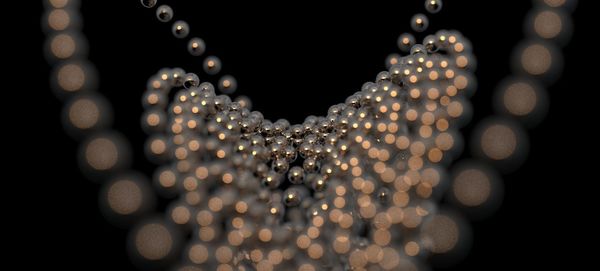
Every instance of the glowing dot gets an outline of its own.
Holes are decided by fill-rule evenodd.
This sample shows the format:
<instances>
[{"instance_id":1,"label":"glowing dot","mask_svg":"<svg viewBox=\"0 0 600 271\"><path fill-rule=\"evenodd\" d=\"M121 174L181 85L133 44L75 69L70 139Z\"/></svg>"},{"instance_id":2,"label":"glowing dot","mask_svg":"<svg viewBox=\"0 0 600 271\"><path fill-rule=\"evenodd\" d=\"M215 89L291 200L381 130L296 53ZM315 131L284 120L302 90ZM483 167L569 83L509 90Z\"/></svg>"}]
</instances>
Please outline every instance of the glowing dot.
<instances>
[{"instance_id":1,"label":"glowing dot","mask_svg":"<svg viewBox=\"0 0 600 271\"><path fill-rule=\"evenodd\" d=\"M48 24L53 30L57 31L61 31L66 29L69 25L71 21L71 19L68 13L63 9L54 9L49 13L48 18Z\"/></svg>"},{"instance_id":2,"label":"glowing dot","mask_svg":"<svg viewBox=\"0 0 600 271\"><path fill-rule=\"evenodd\" d=\"M201 264L207 261L208 259L208 250L205 246L200 244L195 244L197 245L194 245L189 249L188 256L191 262L195 263L196 264Z\"/></svg>"},{"instance_id":3,"label":"glowing dot","mask_svg":"<svg viewBox=\"0 0 600 271\"><path fill-rule=\"evenodd\" d=\"M534 44L529 46L524 49L521 55L521 63L525 71L533 75L541 75L549 71L551 67L552 63L552 55L549 49L542 45L538 44Z\"/></svg>"},{"instance_id":4,"label":"glowing dot","mask_svg":"<svg viewBox=\"0 0 600 271\"><path fill-rule=\"evenodd\" d=\"M115 182L109 187L107 195L107 201L110 208L115 212L121 215L128 215L133 213L139 210L142 204L143 200L143 196L142 191L138 185L134 182L130 180L120 180Z\"/></svg>"},{"instance_id":5,"label":"glowing dot","mask_svg":"<svg viewBox=\"0 0 600 271\"><path fill-rule=\"evenodd\" d=\"M322 257L324 252L323 249L323 248L320 244L316 244L312 243L308 248L308 254L310 258L314 259L318 259Z\"/></svg>"},{"instance_id":6,"label":"glowing dot","mask_svg":"<svg viewBox=\"0 0 600 271\"><path fill-rule=\"evenodd\" d=\"M410 256L415 256L419 253L420 249L419 245L415 242L413 241L411 241L407 243L404 248L406 254Z\"/></svg>"},{"instance_id":7,"label":"glowing dot","mask_svg":"<svg viewBox=\"0 0 600 271\"><path fill-rule=\"evenodd\" d=\"M567 0L544 0L544 1L548 6L553 7L559 7L565 4Z\"/></svg>"},{"instance_id":8,"label":"glowing dot","mask_svg":"<svg viewBox=\"0 0 600 271\"><path fill-rule=\"evenodd\" d=\"M263 242L268 242L271 240L272 236L272 231L268 229L264 228L260 230L258 234L259 239Z\"/></svg>"},{"instance_id":9,"label":"glowing dot","mask_svg":"<svg viewBox=\"0 0 600 271\"><path fill-rule=\"evenodd\" d=\"M69 2L69 0L49 0L49 3L55 8L64 8Z\"/></svg>"},{"instance_id":10,"label":"glowing dot","mask_svg":"<svg viewBox=\"0 0 600 271\"><path fill-rule=\"evenodd\" d=\"M58 58L65 59L71 57L75 52L77 45L73 37L67 34L59 34L52 39L50 46L53 55Z\"/></svg>"},{"instance_id":11,"label":"glowing dot","mask_svg":"<svg viewBox=\"0 0 600 271\"><path fill-rule=\"evenodd\" d=\"M478 206L484 203L489 199L491 191L491 183L489 177L483 171L476 169L468 169L460 172L455 178L452 187L453 193L456 199L462 204L469 207Z\"/></svg>"},{"instance_id":12,"label":"glowing dot","mask_svg":"<svg viewBox=\"0 0 600 271\"><path fill-rule=\"evenodd\" d=\"M501 160L506 159L513 155L516 149L517 145L517 137L514 130L506 125L499 124L495 124L486 128L483 133L481 137L481 147L485 155L494 160Z\"/></svg>"},{"instance_id":13,"label":"glowing dot","mask_svg":"<svg viewBox=\"0 0 600 271\"><path fill-rule=\"evenodd\" d=\"M174 222L178 224L185 224L189 222L191 215L189 209L183 206L178 206L173 209L171 213L171 217Z\"/></svg>"},{"instance_id":14,"label":"glowing dot","mask_svg":"<svg viewBox=\"0 0 600 271\"><path fill-rule=\"evenodd\" d=\"M175 174L171 171L170 170L166 170L162 172L161 172L159 176L159 183L162 187L166 187L166 188L174 186L176 182L176 178Z\"/></svg>"},{"instance_id":15,"label":"glowing dot","mask_svg":"<svg viewBox=\"0 0 600 271\"><path fill-rule=\"evenodd\" d=\"M85 157L87 162L93 169L98 170L108 170L112 168L117 164L119 157L119 152L118 148L113 140L107 138L101 137L102 138L97 138L88 143L85 150Z\"/></svg>"},{"instance_id":16,"label":"glowing dot","mask_svg":"<svg viewBox=\"0 0 600 271\"><path fill-rule=\"evenodd\" d=\"M534 23L534 30L540 37L548 39L554 38L558 36L561 32L563 27L561 18L556 12L550 11L542 11L535 16Z\"/></svg>"},{"instance_id":17,"label":"glowing dot","mask_svg":"<svg viewBox=\"0 0 600 271\"><path fill-rule=\"evenodd\" d=\"M459 240L459 228L455 221L449 217L444 215L435 215L423 225L421 234L423 239L428 245L429 250L434 253L447 253L455 247Z\"/></svg>"},{"instance_id":18,"label":"glowing dot","mask_svg":"<svg viewBox=\"0 0 600 271\"><path fill-rule=\"evenodd\" d=\"M81 98L73 102L70 106L68 112L68 117L71 124L75 127L81 129L89 129L95 126L98 122L100 118L100 110L96 102L90 99L85 98Z\"/></svg>"},{"instance_id":19,"label":"glowing dot","mask_svg":"<svg viewBox=\"0 0 600 271\"><path fill-rule=\"evenodd\" d=\"M72 92L80 90L84 86L86 78L85 73L83 69L80 65L74 64L66 64L59 69L57 76L58 83L60 87L66 91Z\"/></svg>"},{"instance_id":20,"label":"glowing dot","mask_svg":"<svg viewBox=\"0 0 600 271\"><path fill-rule=\"evenodd\" d=\"M173 238L169 230L164 225L156 223L153 223L142 226L135 235L135 246L138 253L147 260L159 260L165 258L171 251L173 244Z\"/></svg>"},{"instance_id":21,"label":"glowing dot","mask_svg":"<svg viewBox=\"0 0 600 271\"><path fill-rule=\"evenodd\" d=\"M536 107L538 98L535 89L531 85L527 83L520 82L509 85L503 95L503 103L505 107L511 114L519 116L524 116L531 113Z\"/></svg>"}]
</instances>

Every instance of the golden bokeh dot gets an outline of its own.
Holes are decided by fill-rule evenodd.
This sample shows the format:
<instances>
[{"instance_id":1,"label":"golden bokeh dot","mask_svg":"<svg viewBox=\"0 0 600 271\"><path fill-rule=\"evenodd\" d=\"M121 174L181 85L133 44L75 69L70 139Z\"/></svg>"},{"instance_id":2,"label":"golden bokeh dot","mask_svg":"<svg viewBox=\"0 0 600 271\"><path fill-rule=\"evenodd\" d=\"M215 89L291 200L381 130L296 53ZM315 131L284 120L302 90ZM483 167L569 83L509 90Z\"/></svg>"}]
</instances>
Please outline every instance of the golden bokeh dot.
<instances>
[{"instance_id":1,"label":"golden bokeh dot","mask_svg":"<svg viewBox=\"0 0 600 271\"><path fill-rule=\"evenodd\" d=\"M50 47L51 51L54 56L61 59L65 59L71 57L75 53L77 45L74 38L68 34L58 34L51 40Z\"/></svg>"},{"instance_id":2,"label":"golden bokeh dot","mask_svg":"<svg viewBox=\"0 0 600 271\"><path fill-rule=\"evenodd\" d=\"M320 259L323 255L324 251L322 245L316 243L312 243L308 248L308 256L313 259Z\"/></svg>"},{"instance_id":3,"label":"golden bokeh dot","mask_svg":"<svg viewBox=\"0 0 600 271\"><path fill-rule=\"evenodd\" d=\"M183 206L177 206L172 210L171 215L172 220L177 224L185 224L189 222L191 216L191 212L190 211L187 207Z\"/></svg>"},{"instance_id":4,"label":"golden bokeh dot","mask_svg":"<svg viewBox=\"0 0 600 271\"><path fill-rule=\"evenodd\" d=\"M339 254L343 254L347 253L350 249L351 245L348 236L344 235L338 235L335 239L333 243L333 248L335 252Z\"/></svg>"},{"instance_id":5,"label":"golden bokeh dot","mask_svg":"<svg viewBox=\"0 0 600 271\"><path fill-rule=\"evenodd\" d=\"M231 261L233 257L233 252L230 247L226 246L221 246L217 248L215 252L215 257L219 263L226 263Z\"/></svg>"},{"instance_id":6,"label":"golden bokeh dot","mask_svg":"<svg viewBox=\"0 0 600 271\"><path fill-rule=\"evenodd\" d=\"M168 256L172 249L173 243L173 238L169 230L164 225L156 223L151 223L143 226L138 230L135 236L135 246L138 253L144 258L148 260L158 260L163 259Z\"/></svg>"},{"instance_id":7,"label":"golden bokeh dot","mask_svg":"<svg viewBox=\"0 0 600 271\"><path fill-rule=\"evenodd\" d=\"M258 232L258 234L259 240L263 242L268 242L271 240L272 236L272 232L270 229L264 228Z\"/></svg>"},{"instance_id":8,"label":"golden bokeh dot","mask_svg":"<svg viewBox=\"0 0 600 271\"><path fill-rule=\"evenodd\" d=\"M489 199L491 192L491 182L489 176L484 172L478 169L467 169L460 172L455 178L452 186L452 190L455 197L461 204L472 207L481 205Z\"/></svg>"},{"instance_id":9,"label":"golden bokeh dot","mask_svg":"<svg viewBox=\"0 0 600 271\"><path fill-rule=\"evenodd\" d=\"M100 118L100 110L97 103L93 99L82 98L78 99L71 104L68 110L68 114L69 122L75 127L79 129L88 129L92 128L99 122Z\"/></svg>"},{"instance_id":10,"label":"golden bokeh dot","mask_svg":"<svg viewBox=\"0 0 600 271\"><path fill-rule=\"evenodd\" d=\"M404 217L402 221L402 223L405 227L410 228L415 228L421 224L422 218L421 216L417 214L417 209L414 207L411 207L404 209Z\"/></svg>"},{"instance_id":11,"label":"golden bokeh dot","mask_svg":"<svg viewBox=\"0 0 600 271\"><path fill-rule=\"evenodd\" d=\"M411 242L406 243L404 247L404 252L405 250L406 255L410 256L414 256L418 255L420 250L420 246L415 242L413 241L409 241Z\"/></svg>"},{"instance_id":12,"label":"golden bokeh dot","mask_svg":"<svg viewBox=\"0 0 600 271\"><path fill-rule=\"evenodd\" d=\"M537 105L538 101L537 93L531 84L526 83L522 82L518 82L508 86L505 91L503 97L503 104L507 111L512 114L518 116L524 116L529 114L534 111Z\"/></svg>"},{"instance_id":13,"label":"golden bokeh dot","mask_svg":"<svg viewBox=\"0 0 600 271\"><path fill-rule=\"evenodd\" d=\"M163 170L159 175L158 179L161 186L167 188L173 187L176 183L176 176L174 172L170 170Z\"/></svg>"},{"instance_id":14,"label":"golden bokeh dot","mask_svg":"<svg viewBox=\"0 0 600 271\"><path fill-rule=\"evenodd\" d=\"M165 141L160 139L155 139L151 141L150 146L150 151L153 153L151 154L159 155L164 154L167 146Z\"/></svg>"},{"instance_id":15,"label":"golden bokeh dot","mask_svg":"<svg viewBox=\"0 0 600 271\"><path fill-rule=\"evenodd\" d=\"M366 252L362 250L354 250L349 256L349 261L350 265L354 268L358 268L366 266L368 262L368 258Z\"/></svg>"},{"instance_id":16,"label":"golden bokeh dot","mask_svg":"<svg viewBox=\"0 0 600 271\"><path fill-rule=\"evenodd\" d=\"M563 6L566 2L568 0L543 0L548 6L553 7L558 7Z\"/></svg>"},{"instance_id":17,"label":"golden bokeh dot","mask_svg":"<svg viewBox=\"0 0 600 271\"><path fill-rule=\"evenodd\" d=\"M96 170L108 170L112 168L117 164L119 157L119 150L116 144L113 140L104 137L100 137L92 140L87 145L85 149L85 158L89 166Z\"/></svg>"},{"instance_id":18,"label":"golden bokeh dot","mask_svg":"<svg viewBox=\"0 0 600 271\"><path fill-rule=\"evenodd\" d=\"M86 75L84 69L80 65L76 64L66 64L59 69L57 75L57 80L60 87L66 91L71 92L77 91L81 89L84 85L86 80Z\"/></svg>"},{"instance_id":19,"label":"golden bokeh dot","mask_svg":"<svg viewBox=\"0 0 600 271\"><path fill-rule=\"evenodd\" d=\"M447 111L450 116L454 118L456 118L462 115L464 109L462 103L461 103L457 101L452 101L447 107Z\"/></svg>"},{"instance_id":20,"label":"golden bokeh dot","mask_svg":"<svg viewBox=\"0 0 600 271\"><path fill-rule=\"evenodd\" d=\"M400 256L396 250L392 248L388 247L383 248L383 257L382 261L379 262L379 265L385 270L394 270L399 266L400 262Z\"/></svg>"},{"instance_id":21,"label":"golden bokeh dot","mask_svg":"<svg viewBox=\"0 0 600 271\"><path fill-rule=\"evenodd\" d=\"M195 244L197 245L194 245L189 249L188 256L191 262L196 264L200 264L204 263L208 260L209 254L208 255L208 250L205 245L199 244Z\"/></svg>"},{"instance_id":22,"label":"golden bokeh dot","mask_svg":"<svg viewBox=\"0 0 600 271\"><path fill-rule=\"evenodd\" d=\"M314 265L307 263L303 263L305 264L300 265L298 269L298 271L316 271L316 267L315 269Z\"/></svg>"},{"instance_id":23,"label":"golden bokeh dot","mask_svg":"<svg viewBox=\"0 0 600 271\"><path fill-rule=\"evenodd\" d=\"M244 238L241 232L237 230L234 230L229 233L227 237L229 243L234 246L238 246L241 245L244 240Z\"/></svg>"},{"instance_id":24,"label":"golden bokeh dot","mask_svg":"<svg viewBox=\"0 0 600 271\"><path fill-rule=\"evenodd\" d=\"M553 11L545 10L547 11L542 11L538 13L535 17L534 22L534 30L540 37L548 39L554 38L558 36L561 32L563 28L563 23L560 15Z\"/></svg>"},{"instance_id":25,"label":"golden bokeh dot","mask_svg":"<svg viewBox=\"0 0 600 271\"><path fill-rule=\"evenodd\" d=\"M129 180L118 180L111 185L108 189L107 197L107 201L110 208L116 213L122 215L128 215L134 213L139 210L142 205L144 197L141 189L137 183L133 181Z\"/></svg>"},{"instance_id":26,"label":"golden bokeh dot","mask_svg":"<svg viewBox=\"0 0 600 271\"><path fill-rule=\"evenodd\" d=\"M273 265L267 260L262 260L257 263L256 268L257 271L272 271L273 269Z\"/></svg>"},{"instance_id":27,"label":"golden bokeh dot","mask_svg":"<svg viewBox=\"0 0 600 271\"><path fill-rule=\"evenodd\" d=\"M304 249L308 248L309 247L311 243L311 239L306 235L302 234L303 235L299 235L296 240L296 244L299 248Z\"/></svg>"},{"instance_id":28,"label":"golden bokeh dot","mask_svg":"<svg viewBox=\"0 0 600 271\"><path fill-rule=\"evenodd\" d=\"M530 74L535 75L541 75L547 73L550 69L552 65L553 60L552 55L550 51L547 47L540 44L532 44L524 49L521 55L521 64L525 71Z\"/></svg>"},{"instance_id":29,"label":"golden bokeh dot","mask_svg":"<svg viewBox=\"0 0 600 271\"><path fill-rule=\"evenodd\" d=\"M435 215L422 226L422 238L428 245L427 247L434 253L446 253L453 249L457 244L459 240L459 228L455 221L450 217L443 215Z\"/></svg>"},{"instance_id":30,"label":"golden bokeh dot","mask_svg":"<svg viewBox=\"0 0 600 271\"><path fill-rule=\"evenodd\" d=\"M49 3L53 6L51 7L58 8L62 8L66 7L67 4L69 4L69 0L49 0Z\"/></svg>"},{"instance_id":31,"label":"golden bokeh dot","mask_svg":"<svg viewBox=\"0 0 600 271\"><path fill-rule=\"evenodd\" d=\"M60 31L64 30L70 25L71 21L70 14L63 9L54 9L49 13L48 18L48 24L52 29L56 31Z\"/></svg>"},{"instance_id":32,"label":"golden bokeh dot","mask_svg":"<svg viewBox=\"0 0 600 271\"><path fill-rule=\"evenodd\" d=\"M268 261L275 265L280 264L283 260L283 254L280 250L276 249L270 251L267 256Z\"/></svg>"},{"instance_id":33,"label":"golden bokeh dot","mask_svg":"<svg viewBox=\"0 0 600 271\"><path fill-rule=\"evenodd\" d=\"M381 247L377 245L371 245L367 247L366 252L367 258L370 263L376 263L380 262L383 258L383 251Z\"/></svg>"},{"instance_id":34,"label":"golden bokeh dot","mask_svg":"<svg viewBox=\"0 0 600 271\"><path fill-rule=\"evenodd\" d=\"M517 146L517 136L515 132L511 127L501 124L495 124L489 126L483 131L480 142L483 153L488 157L494 160L502 160L506 159L510 157L515 153Z\"/></svg>"},{"instance_id":35,"label":"golden bokeh dot","mask_svg":"<svg viewBox=\"0 0 600 271\"><path fill-rule=\"evenodd\" d=\"M213 218L214 218L211 212L207 210L200 210L196 215L196 219L197 223L201 226L207 226L213 223Z\"/></svg>"}]
</instances>

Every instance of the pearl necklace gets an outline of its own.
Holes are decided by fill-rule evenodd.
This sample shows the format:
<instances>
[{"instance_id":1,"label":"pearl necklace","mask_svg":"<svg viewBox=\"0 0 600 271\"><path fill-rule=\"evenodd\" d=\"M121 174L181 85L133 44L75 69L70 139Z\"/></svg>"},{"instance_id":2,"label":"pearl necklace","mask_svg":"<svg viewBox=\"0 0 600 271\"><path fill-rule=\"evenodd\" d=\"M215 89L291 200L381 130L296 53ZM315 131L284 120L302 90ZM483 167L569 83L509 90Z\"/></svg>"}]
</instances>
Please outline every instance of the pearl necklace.
<instances>
[{"instance_id":1,"label":"pearl necklace","mask_svg":"<svg viewBox=\"0 0 600 271\"><path fill-rule=\"evenodd\" d=\"M479 160L458 162L451 170L452 178L446 179L446 169L460 153L459 128L468 121L468 98L474 91L473 58L470 42L457 31L440 31L425 38L421 46L411 34L402 34L397 43L406 56L390 55L387 60L389 70L378 73L375 82L365 83L360 91L347 98L345 103L332 106L325 117L310 116L301 124L292 125L285 120L267 121L259 112L251 111L247 97L232 101L227 95L216 95L217 89L209 82L200 82L198 75L178 69L163 69L149 79L142 101L146 110L142 119L143 128L148 134L147 157L161 165L154 174L155 189L163 196L179 196L168 209L163 220L147 220L142 217L152 209L153 190L141 174L117 174L127 167L126 140L109 130L110 114L108 102L93 91L92 67L81 62L85 53L81 38L64 30L76 28L76 0L49 0L48 27L50 31L49 58L60 63L52 76L59 97L73 96L66 106L65 121L68 132L77 137L88 136L82 145L82 169L93 178L113 175L101 191L103 210L114 223L128 223L142 219L132 232L134 254L138 262L171 263L178 258L176 237L180 231L192 231L192 238L185 243L184 258L178 270L233 270L266 270L292 268L300 270L315 270L343 268L365 269L377 266L385 270L413 270L422 266L429 255L452 254L461 248L460 237L466 228L460 216L439 210L438 199L445 192L456 207L475 217L497 204L500 181L492 166L501 171L512 170L520 164L526 144L521 125L533 126L543 113L544 91L537 81L544 82L556 72L558 54L552 43L560 45L568 33L567 7L575 2L556 0L539 0L527 23L536 40L526 42L516 50L516 71L520 76L500 84L496 101L497 111L505 116L484 120L479 126L473 149ZM203 55L206 45L201 38L191 38L187 50L194 56ZM238 83L228 75L219 80L218 89L225 94L234 92ZM217 75L221 68L220 59L210 56L204 60L204 72ZM414 32L426 32L428 20L420 13L410 20ZM176 20L172 33L179 38L188 37L189 24ZM166 23L173 18L173 9L164 5L157 8L157 18ZM441 0L424 3L430 13L440 12ZM157 0L141 0L144 7L153 8ZM177 91L172 102L167 99L169 91ZM451 189L443 192L444 182L449 182Z\"/></svg>"}]
</instances>

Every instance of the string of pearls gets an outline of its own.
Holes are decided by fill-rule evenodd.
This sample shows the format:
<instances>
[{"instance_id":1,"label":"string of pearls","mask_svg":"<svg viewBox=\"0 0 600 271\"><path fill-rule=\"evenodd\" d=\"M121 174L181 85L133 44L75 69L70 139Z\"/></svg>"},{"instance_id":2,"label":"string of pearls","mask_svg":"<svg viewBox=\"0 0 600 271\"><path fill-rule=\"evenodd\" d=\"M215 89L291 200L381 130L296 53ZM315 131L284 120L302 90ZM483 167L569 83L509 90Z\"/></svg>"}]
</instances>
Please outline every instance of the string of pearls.
<instances>
[{"instance_id":1,"label":"string of pearls","mask_svg":"<svg viewBox=\"0 0 600 271\"><path fill-rule=\"evenodd\" d=\"M310 116L301 124L292 125L285 120L268 121L258 112L250 110L247 100L233 101L227 96L215 94L214 85L200 81L197 75L178 69L164 69L150 79L143 101L146 111L142 119L143 127L149 134L146 152L149 158L162 166L155 173L155 184L166 194L174 195L182 190L170 209L172 222L185 225L198 234L188 245L185 268L198 267L232 269L249 264L259 270L297 267L303 270L349 268L358 269L377 266L386 270L420 266L420 258L429 253L442 253L451 250L456 244L445 240L450 238L433 234L442 226L458 231L458 224L448 216L438 215L434 193L444 174L440 166L451 162L458 149L456 129L466 122L468 103L465 96L473 93L474 82L471 65L474 61L468 41L456 31L441 31L425 38L423 45L414 43L414 36L405 45L410 55L390 61L390 69L378 74L375 82L365 84L362 90L349 97L344 104L332 106L325 117ZM423 31L427 28L425 16L414 18L413 29ZM177 92L169 105L168 98L171 91Z\"/></svg>"},{"instance_id":2,"label":"string of pearls","mask_svg":"<svg viewBox=\"0 0 600 271\"><path fill-rule=\"evenodd\" d=\"M343 103L332 106L324 117L309 116L303 123L291 125L287 120L269 121L251 107L250 99L240 96L233 101L226 95L217 95L214 85L180 69L163 69L149 79L142 101L145 109L141 125L149 136L146 146L147 157L159 165L153 177L154 189L164 198L173 198L164 217L148 217L155 201L152 189L141 173L130 172L126 139L109 129L112 115L109 103L95 91L93 66L85 61L87 49L79 29L78 0L48 0L44 26L49 34L47 59L57 66L50 79L59 98L69 99L65 107L64 122L68 133L84 141L80 153L83 171L94 179L107 179L100 193L102 210L113 223L128 225L137 221L130 238L133 258L140 265L175 266L175 270L413 270L425 268L424 261L433 255L454 254L462 249L466 226L459 217L437 203L448 193L455 205L472 215L497 203L500 185L497 174L486 164L491 164L503 172L514 169L519 164L526 141L514 120L530 127L538 122L544 111L544 93L534 80L549 84L559 71L560 57L554 47L566 44L570 25L567 13L576 3L571 0L535 0L536 6L525 23L531 39L515 50L515 73L521 76L500 84L496 101L496 110L509 118L487 120L481 123L472 148L481 161L462 161L445 172L464 148L458 130L469 121L470 107L468 99L474 92L476 82L473 75L475 62L469 41L456 31L439 31L417 44L414 34L404 33L398 39L398 47L405 55L393 54L386 59L387 70L380 73ZM418 14L411 19L411 27L415 33L426 32L429 23L426 15ZM207 48L202 38L191 38L187 50L194 56L202 56ZM203 68L207 74L218 74L222 66L217 57L206 57ZM232 76L222 76L217 87L225 94L235 91L236 81ZM173 35L178 38L187 38L190 32L189 25L183 21L173 23ZM163 4L156 9L157 18L164 23L173 20L173 9ZM424 8L431 14L441 11L442 1L427 0ZM141 0L143 7L155 8L157 0Z\"/></svg>"},{"instance_id":3,"label":"string of pearls","mask_svg":"<svg viewBox=\"0 0 600 271\"><path fill-rule=\"evenodd\" d=\"M156 16L159 21L164 23L171 22L174 17L174 10L168 5L161 5L157 7L157 1L147 0L140 0L143 7L150 8L156 8ZM209 76L218 75L222 69L222 62L217 56L207 56L203 62L203 71ZM187 47L189 54L195 57L203 56L206 51L206 44L202 38L197 37L193 37L188 40ZM237 81L232 75L223 75L218 81L217 87L222 93L231 94L235 92L238 86ZM191 31L189 24L182 20L178 20L172 23L172 32L173 36L179 39L184 39L188 37Z\"/></svg>"}]
</instances>

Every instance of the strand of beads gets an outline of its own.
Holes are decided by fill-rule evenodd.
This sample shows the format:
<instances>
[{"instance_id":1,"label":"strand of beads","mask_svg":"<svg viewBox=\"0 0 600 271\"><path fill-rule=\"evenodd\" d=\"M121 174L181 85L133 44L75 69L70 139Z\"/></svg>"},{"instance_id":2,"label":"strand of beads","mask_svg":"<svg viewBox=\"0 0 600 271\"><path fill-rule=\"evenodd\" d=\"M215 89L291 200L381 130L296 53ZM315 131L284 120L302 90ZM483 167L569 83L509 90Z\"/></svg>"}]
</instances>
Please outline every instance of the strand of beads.
<instances>
[{"instance_id":1,"label":"strand of beads","mask_svg":"<svg viewBox=\"0 0 600 271\"><path fill-rule=\"evenodd\" d=\"M522 165L526 157L529 145L526 128L533 128L542 121L548 109L548 95L545 89L558 79L562 68L562 58L559 47L568 43L572 26L570 15L576 4L575 0L534 0L534 6L525 19L524 27L526 38L514 49L512 62L513 72L500 82L495 90L493 103L496 114L477 123L470 146L471 152L475 158L460 161L451 169L452 180L448 198L465 213L474 218L480 218L489 214L500 206L502 195L502 184L499 173L510 173Z\"/></svg>"},{"instance_id":2,"label":"strand of beads","mask_svg":"<svg viewBox=\"0 0 600 271\"><path fill-rule=\"evenodd\" d=\"M161 5L157 7L157 0L140 0L143 7L150 8L156 8L156 16L159 21L165 23L171 22L175 17L173 9L168 5ZM221 72L222 68L222 62L217 56L208 56L204 58L202 66L206 75L215 76ZM238 86L237 81L232 75L224 75L219 78L216 84L220 92L228 94L232 94L236 91ZM205 41L198 37L191 37L187 43L187 49L190 55L196 57L203 56L207 50ZM182 20L178 20L172 23L172 34L179 39L186 39L192 31L188 23Z\"/></svg>"},{"instance_id":3,"label":"strand of beads","mask_svg":"<svg viewBox=\"0 0 600 271\"><path fill-rule=\"evenodd\" d=\"M428 201L442 174L436 165L451 160L456 135L453 124L461 125L467 105L461 93L468 93L473 84L470 65L455 65L460 57L472 59L469 43L457 32L441 31L435 35L435 45L446 55L428 53L422 45L414 46L412 55L405 57L388 71L378 74L376 82L365 84L362 91L350 96L345 103L331 107L326 117L308 117L303 124L291 125L283 119L273 123L264 119L260 113L250 111L244 101L233 102L225 95L216 95L212 83L199 83L196 76L179 69L166 69L151 78L143 102L147 109L142 124L151 135L147 145L149 158L171 164L157 169L155 182L166 195L184 191L172 205L170 217L177 223L194 226L190 229L199 234L188 252L189 262L205 267L224 266L232 267L246 262L233 257L219 258L201 257L205 251L226 251L247 260L259 269L278 266L302 266L316 268L346 264L359 268L362 263L353 261L355 254L367 253L364 243L371 244L369 252L378 249L387 256L370 263L389 269L397 267L400 263L388 259L417 256L414 249L433 250L437 240L426 242L413 235L409 241L399 237L407 235L389 231L389 226L374 227L390 216L389 225L400 223L411 231L419 226L426 215L435 213L433 201ZM362 227L371 231L364 240L343 239ZM399 254L395 248L398 244L411 249L411 254ZM178 91L168 108L166 100L170 91ZM270 259L258 255L272 254L289 256ZM219 230L221 223L228 225ZM220 235L212 234L222 229ZM205 191L216 191L209 195Z\"/></svg>"}]
</instances>

